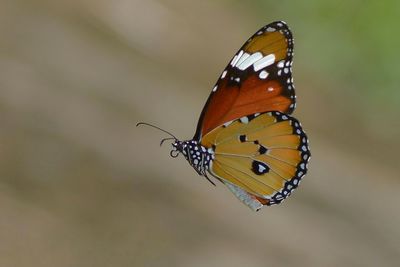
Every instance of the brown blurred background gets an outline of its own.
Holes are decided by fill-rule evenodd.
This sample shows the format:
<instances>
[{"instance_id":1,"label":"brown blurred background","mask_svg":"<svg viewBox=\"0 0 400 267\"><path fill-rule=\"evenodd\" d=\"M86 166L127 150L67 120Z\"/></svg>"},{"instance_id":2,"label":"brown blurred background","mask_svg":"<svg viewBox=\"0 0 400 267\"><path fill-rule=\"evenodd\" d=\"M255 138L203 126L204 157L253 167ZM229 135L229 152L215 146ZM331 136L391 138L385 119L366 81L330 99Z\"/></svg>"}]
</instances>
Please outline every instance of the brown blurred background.
<instances>
[{"instance_id":1,"label":"brown blurred background","mask_svg":"<svg viewBox=\"0 0 400 267\"><path fill-rule=\"evenodd\" d=\"M0 266L230 266L400 266L399 164L400 124L399 55L400 39L397 28L400 22L400 5L398 1L336 1L332 3L317 1L186 1L180 0L54 1L0 0ZM295 36L294 75L298 98L298 107L294 115L301 120L309 136L313 156L309 171L300 188L285 203L254 213L243 205L222 185L213 187L195 173L183 158L170 159L168 144L160 148L157 142L166 135L149 128L135 128L136 121L153 122L183 139L192 138L199 114L214 83L229 60L246 39L263 25L278 19L286 20Z\"/></svg>"}]
</instances>

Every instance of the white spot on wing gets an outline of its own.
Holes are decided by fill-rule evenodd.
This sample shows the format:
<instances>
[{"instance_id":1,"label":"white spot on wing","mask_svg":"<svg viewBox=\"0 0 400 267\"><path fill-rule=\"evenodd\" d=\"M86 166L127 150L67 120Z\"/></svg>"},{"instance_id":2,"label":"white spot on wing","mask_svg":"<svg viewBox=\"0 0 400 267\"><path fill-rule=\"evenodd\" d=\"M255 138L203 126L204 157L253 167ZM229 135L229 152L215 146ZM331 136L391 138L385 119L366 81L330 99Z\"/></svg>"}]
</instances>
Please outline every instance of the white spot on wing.
<instances>
[{"instance_id":1,"label":"white spot on wing","mask_svg":"<svg viewBox=\"0 0 400 267\"><path fill-rule=\"evenodd\" d=\"M260 72L259 77L261 79L266 79L269 74L267 71L264 70Z\"/></svg>"},{"instance_id":2,"label":"white spot on wing","mask_svg":"<svg viewBox=\"0 0 400 267\"><path fill-rule=\"evenodd\" d=\"M230 121L223 124L225 127L226 127L230 125L233 121Z\"/></svg>"},{"instance_id":3,"label":"white spot on wing","mask_svg":"<svg viewBox=\"0 0 400 267\"><path fill-rule=\"evenodd\" d=\"M247 116L243 116L245 117L240 118L240 122L247 124L249 121L248 117Z\"/></svg>"},{"instance_id":4,"label":"white spot on wing","mask_svg":"<svg viewBox=\"0 0 400 267\"><path fill-rule=\"evenodd\" d=\"M262 58L256 62L254 64L254 71L257 71L266 67L274 63L275 61L275 56L274 54L270 54Z\"/></svg>"},{"instance_id":5,"label":"white spot on wing","mask_svg":"<svg viewBox=\"0 0 400 267\"><path fill-rule=\"evenodd\" d=\"M232 66L236 66L235 65L239 59L242 55L243 54L243 50L242 50L236 55L235 55L231 63Z\"/></svg>"},{"instance_id":6,"label":"white spot on wing","mask_svg":"<svg viewBox=\"0 0 400 267\"><path fill-rule=\"evenodd\" d=\"M234 66L235 62L236 63L238 55L235 55L230 64L232 65L230 66Z\"/></svg>"},{"instance_id":7,"label":"white spot on wing","mask_svg":"<svg viewBox=\"0 0 400 267\"><path fill-rule=\"evenodd\" d=\"M281 60L277 65L278 68L283 68L284 66L284 60Z\"/></svg>"},{"instance_id":8,"label":"white spot on wing","mask_svg":"<svg viewBox=\"0 0 400 267\"><path fill-rule=\"evenodd\" d=\"M214 87L212 91L215 92L217 89L217 85L215 86Z\"/></svg>"},{"instance_id":9,"label":"white spot on wing","mask_svg":"<svg viewBox=\"0 0 400 267\"><path fill-rule=\"evenodd\" d=\"M251 54L245 53L243 54L242 54L235 65L232 66L236 67L234 66L240 66L238 65L242 64L243 61L247 59L250 55Z\"/></svg>"},{"instance_id":10,"label":"white spot on wing","mask_svg":"<svg viewBox=\"0 0 400 267\"><path fill-rule=\"evenodd\" d=\"M223 72L221 76L221 80L222 79L226 76L227 72L226 70L224 71Z\"/></svg>"},{"instance_id":11,"label":"white spot on wing","mask_svg":"<svg viewBox=\"0 0 400 267\"><path fill-rule=\"evenodd\" d=\"M240 70L244 70L248 68L248 67L252 65L256 62L263 58L262 53L258 52L256 52L248 57L242 62L240 64L240 59L239 61L237 65L237 66Z\"/></svg>"},{"instance_id":12,"label":"white spot on wing","mask_svg":"<svg viewBox=\"0 0 400 267\"><path fill-rule=\"evenodd\" d=\"M259 164L258 165L258 171L261 173L263 173L266 169L263 165Z\"/></svg>"}]
</instances>

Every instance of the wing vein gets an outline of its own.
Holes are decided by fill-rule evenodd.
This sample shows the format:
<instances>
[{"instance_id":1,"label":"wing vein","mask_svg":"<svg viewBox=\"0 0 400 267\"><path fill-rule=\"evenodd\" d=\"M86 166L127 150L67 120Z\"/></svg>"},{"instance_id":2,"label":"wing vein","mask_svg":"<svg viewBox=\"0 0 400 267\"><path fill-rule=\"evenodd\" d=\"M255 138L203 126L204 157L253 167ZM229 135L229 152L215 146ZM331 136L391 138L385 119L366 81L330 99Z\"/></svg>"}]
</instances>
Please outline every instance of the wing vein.
<instances>
[{"instance_id":1,"label":"wing vein","mask_svg":"<svg viewBox=\"0 0 400 267\"><path fill-rule=\"evenodd\" d=\"M222 144L225 143L231 139L232 139L239 136L240 134L239 132L239 134L228 137L222 140L218 143L215 143L213 144L217 146ZM245 134L252 134L260 130L264 129L270 125L265 125L267 126L264 126L260 128L255 129L254 131L248 132ZM267 137L270 137L285 136L289 134L278 134L276 135L271 135Z\"/></svg>"},{"instance_id":2,"label":"wing vein","mask_svg":"<svg viewBox=\"0 0 400 267\"><path fill-rule=\"evenodd\" d=\"M222 166L226 166L235 170L249 177L266 186L272 189L273 191L278 192L279 192L278 189L275 188L263 182L262 180L258 179L257 178L234 167L223 163L221 162L217 162ZM234 175L230 174L230 175L234 177ZM225 168L224 171L227 171ZM249 187L251 187L250 185Z\"/></svg>"},{"instance_id":3,"label":"wing vein","mask_svg":"<svg viewBox=\"0 0 400 267\"><path fill-rule=\"evenodd\" d=\"M219 153L215 153L222 156L230 157L228 156L236 157L247 158L258 161L262 161L250 156L246 156L237 154ZM277 172L272 168L269 169L273 171L273 172L282 178L282 179L286 181L290 181L293 177L289 179L289 180L284 177ZM218 163L223 164L223 163L220 162L216 160ZM296 167L296 166L289 164L288 165ZM223 165L227 165L225 166L232 167L230 166L225 164ZM272 156L271 158L273 158ZM277 160L279 160L278 158Z\"/></svg>"},{"instance_id":4,"label":"wing vein","mask_svg":"<svg viewBox=\"0 0 400 267\"><path fill-rule=\"evenodd\" d=\"M233 157L237 157L248 158L254 160L261 161L258 159L254 157L257 156L261 155L261 154L250 156L243 155L241 154L223 153L215 153L215 155L225 156L229 157L229 156ZM273 156L269 154L264 154L267 156L274 159L287 164L290 166L295 167L297 168L297 164L292 164L284 160L277 157Z\"/></svg>"}]
</instances>

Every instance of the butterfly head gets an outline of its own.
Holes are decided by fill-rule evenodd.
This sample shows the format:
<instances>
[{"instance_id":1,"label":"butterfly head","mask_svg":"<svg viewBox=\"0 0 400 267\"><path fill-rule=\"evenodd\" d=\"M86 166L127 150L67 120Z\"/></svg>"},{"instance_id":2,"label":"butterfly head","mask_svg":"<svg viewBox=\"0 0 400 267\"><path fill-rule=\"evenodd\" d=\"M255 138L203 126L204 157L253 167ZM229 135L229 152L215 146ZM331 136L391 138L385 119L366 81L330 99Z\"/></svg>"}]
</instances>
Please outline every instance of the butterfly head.
<instances>
[{"instance_id":1,"label":"butterfly head","mask_svg":"<svg viewBox=\"0 0 400 267\"><path fill-rule=\"evenodd\" d=\"M172 150L170 152L171 157L175 158L180 154L178 153L183 153L184 149L185 149L186 145L184 145L184 141L181 141L176 139L172 144Z\"/></svg>"},{"instance_id":2,"label":"butterfly head","mask_svg":"<svg viewBox=\"0 0 400 267\"><path fill-rule=\"evenodd\" d=\"M170 153L171 157L177 157L181 152L188 161L190 156L191 155L195 154L194 150L195 148L194 147L198 146L197 142L193 140L191 140L181 141L176 139L172 145L172 149Z\"/></svg>"}]
</instances>

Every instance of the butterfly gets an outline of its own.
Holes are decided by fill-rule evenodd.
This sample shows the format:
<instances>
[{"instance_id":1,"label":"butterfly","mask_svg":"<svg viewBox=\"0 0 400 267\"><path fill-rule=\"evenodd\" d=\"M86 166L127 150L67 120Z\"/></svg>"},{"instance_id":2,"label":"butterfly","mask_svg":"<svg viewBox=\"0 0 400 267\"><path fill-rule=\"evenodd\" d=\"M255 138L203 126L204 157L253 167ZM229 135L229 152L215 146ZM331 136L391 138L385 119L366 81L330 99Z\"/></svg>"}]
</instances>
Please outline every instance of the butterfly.
<instances>
[{"instance_id":1,"label":"butterfly","mask_svg":"<svg viewBox=\"0 0 400 267\"><path fill-rule=\"evenodd\" d=\"M171 136L162 140L160 145L167 140L174 140L170 154L173 158L182 154L198 174L203 176L214 185L213 178L225 184L230 191L247 206L256 211L263 207L281 203L296 188L307 171L310 158L309 141L299 121L290 115L296 107L296 97L292 78L293 46L292 34L285 22L277 21L263 27L247 40L231 60L218 79L201 113L194 137L190 140L181 141L169 132L148 123L137 123L151 126L165 132Z\"/></svg>"}]
</instances>

